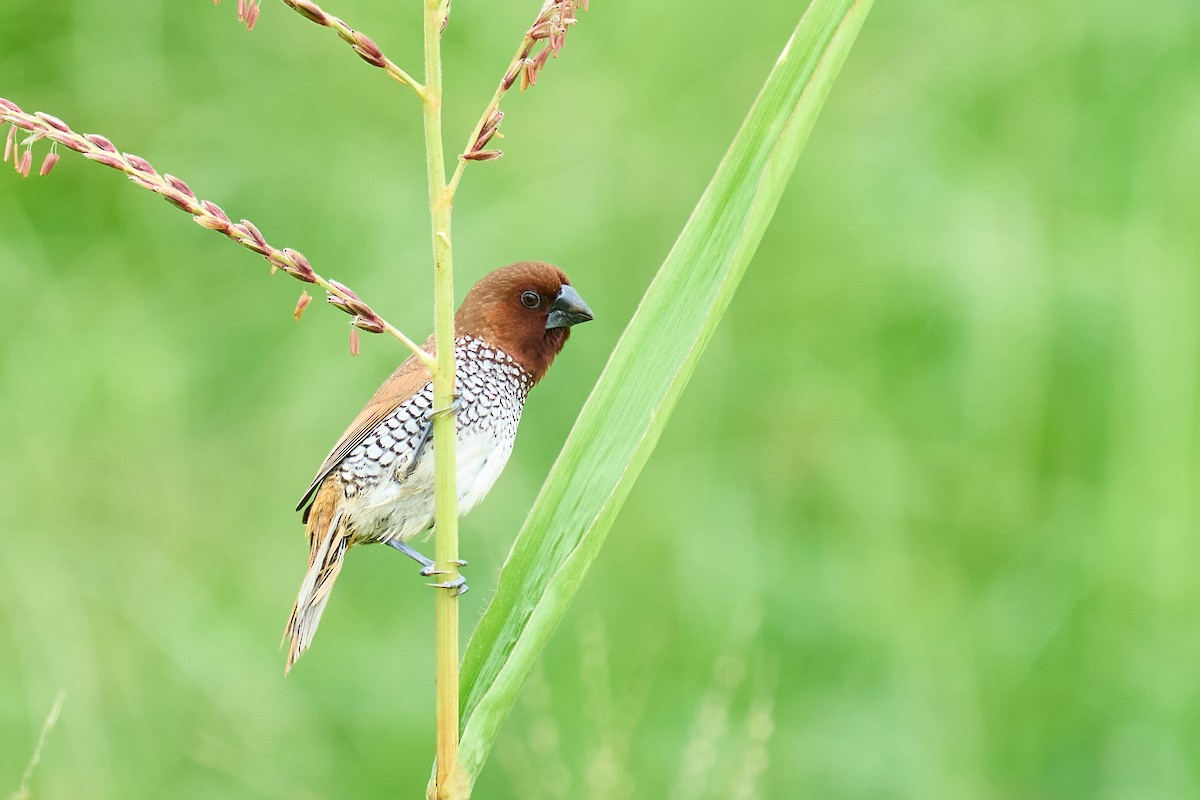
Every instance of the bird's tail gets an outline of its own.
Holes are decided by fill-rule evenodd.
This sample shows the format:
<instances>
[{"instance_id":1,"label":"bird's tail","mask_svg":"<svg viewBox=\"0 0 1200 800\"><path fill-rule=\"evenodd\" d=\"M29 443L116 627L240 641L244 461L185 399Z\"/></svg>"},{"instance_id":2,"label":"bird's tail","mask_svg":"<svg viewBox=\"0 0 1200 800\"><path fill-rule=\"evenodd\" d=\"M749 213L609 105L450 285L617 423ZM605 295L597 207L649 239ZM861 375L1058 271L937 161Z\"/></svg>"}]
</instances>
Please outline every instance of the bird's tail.
<instances>
[{"instance_id":1,"label":"bird's tail","mask_svg":"<svg viewBox=\"0 0 1200 800\"><path fill-rule=\"evenodd\" d=\"M339 492L319 492L308 514L307 525L310 542L309 566L302 583L284 634L284 641L290 639L285 675L311 643L336 578L342 566L344 555L351 538L338 503Z\"/></svg>"}]
</instances>

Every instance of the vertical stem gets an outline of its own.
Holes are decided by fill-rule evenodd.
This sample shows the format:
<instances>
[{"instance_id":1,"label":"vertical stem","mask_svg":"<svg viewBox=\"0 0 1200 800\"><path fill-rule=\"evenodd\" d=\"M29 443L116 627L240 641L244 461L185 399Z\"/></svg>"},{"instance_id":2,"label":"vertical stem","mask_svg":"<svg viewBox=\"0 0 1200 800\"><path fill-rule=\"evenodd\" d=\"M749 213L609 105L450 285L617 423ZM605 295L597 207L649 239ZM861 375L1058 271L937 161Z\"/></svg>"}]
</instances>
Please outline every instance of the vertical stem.
<instances>
[{"instance_id":1,"label":"vertical stem","mask_svg":"<svg viewBox=\"0 0 1200 800\"><path fill-rule=\"evenodd\" d=\"M436 367L433 377L435 409L448 409L453 401L455 386L451 228L452 195L446 187L441 114L442 100L441 28L446 10L444 0L425 0L424 22L425 92L423 104L435 277L435 315ZM436 677L436 767L431 796L443 800L465 797L458 764L459 710L459 664L458 601L453 591L438 589L435 597ZM440 414L434 417L435 498L435 559L440 581L450 581L458 577L458 552L455 419L451 414Z\"/></svg>"}]
</instances>

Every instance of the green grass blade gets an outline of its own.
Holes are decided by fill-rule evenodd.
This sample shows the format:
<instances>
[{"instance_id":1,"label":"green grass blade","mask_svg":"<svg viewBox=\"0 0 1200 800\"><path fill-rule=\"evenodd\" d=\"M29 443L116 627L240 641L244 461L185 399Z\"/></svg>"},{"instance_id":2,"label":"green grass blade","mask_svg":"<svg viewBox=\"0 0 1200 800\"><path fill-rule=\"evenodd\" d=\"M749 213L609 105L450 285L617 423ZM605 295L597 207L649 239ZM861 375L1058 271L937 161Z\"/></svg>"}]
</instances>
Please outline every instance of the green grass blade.
<instances>
[{"instance_id":1,"label":"green grass blade","mask_svg":"<svg viewBox=\"0 0 1200 800\"><path fill-rule=\"evenodd\" d=\"M575 594L634 481L648 457L760 241L831 86L871 5L871 0L814 0L795 30L725 157L624 333L583 410L530 513L501 574L498 590L472 637L463 662L461 764L473 784L526 676Z\"/></svg>"}]
</instances>

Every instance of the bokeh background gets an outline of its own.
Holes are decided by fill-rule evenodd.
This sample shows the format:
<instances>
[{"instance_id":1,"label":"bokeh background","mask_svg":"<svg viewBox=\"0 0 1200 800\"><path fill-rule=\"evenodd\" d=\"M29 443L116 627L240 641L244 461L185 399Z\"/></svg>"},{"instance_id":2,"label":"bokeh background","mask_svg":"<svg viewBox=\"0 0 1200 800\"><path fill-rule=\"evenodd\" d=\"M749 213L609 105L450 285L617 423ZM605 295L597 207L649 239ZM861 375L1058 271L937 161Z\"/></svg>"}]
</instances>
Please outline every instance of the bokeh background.
<instances>
[{"instance_id":1,"label":"bokeh background","mask_svg":"<svg viewBox=\"0 0 1200 800\"><path fill-rule=\"evenodd\" d=\"M581 592L504 731L476 791L480 798L1194 798L1200 796L1200 544L1197 540L1197 391L1200 372L1200 6L1189 1L877 3L819 122L790 189L728 314ZM403 354L393 342L366 336L359 359L347 356L346 317L315 305L298 325L290 316L300 285L113 173L67 153L49 179L0 176L0 795L16 790L55 694L67 695L32 785L35 798L358 798L422 796L432 755L432 597L408 561L381 547L353 551L314 648L286 681L277 641L305 565L306 543L293 506L344 425ZM6 0L0 24L0 95L110 137L348 284L415 337L431 328L431 282L420 125L413 100L324 31L270 1L250 35L234 21L234 4ZM511 540L596 376L798 18L797 3L595 2L533 92L509 98L502 161L471 167L459 196L455 230L459 293L491 267L527 257L560 262L596 312L531 399L513 460L492 495L462 526L473 591L463 598L466 628L481 614ZM446 40L449 146L465 138L538 3L457 3ZM420 50L416 4L340 1L329 6L415 71Z\"/></svg>"}]
</instances>

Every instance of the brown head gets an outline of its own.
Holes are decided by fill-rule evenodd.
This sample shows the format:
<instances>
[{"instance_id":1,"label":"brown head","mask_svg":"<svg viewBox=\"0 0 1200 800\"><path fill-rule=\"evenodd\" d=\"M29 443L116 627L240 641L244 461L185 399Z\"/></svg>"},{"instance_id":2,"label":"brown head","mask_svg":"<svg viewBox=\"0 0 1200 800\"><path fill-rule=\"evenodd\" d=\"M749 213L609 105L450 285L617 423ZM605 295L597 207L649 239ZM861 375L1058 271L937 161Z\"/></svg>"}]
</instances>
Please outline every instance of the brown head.
<instances>
[{"instance_id":1,"label":"brown head","mask_svg":"<svg viewBox=\"0 0 1200 800\"><path fill-rule=\"evenodd\" d=\"M567 339L572 325L593 319L592 312L571 285L566 275L554 265L542 262L519 262L492 271L472 287L455 316L455 336L471 335L501 349L520 363L536 381L540 380Z\"/></svg>"}]
</instances>

